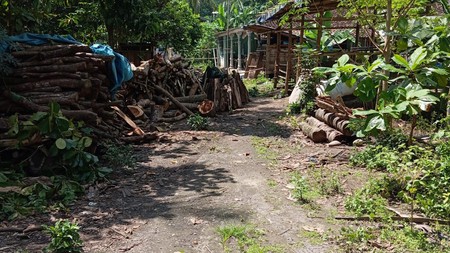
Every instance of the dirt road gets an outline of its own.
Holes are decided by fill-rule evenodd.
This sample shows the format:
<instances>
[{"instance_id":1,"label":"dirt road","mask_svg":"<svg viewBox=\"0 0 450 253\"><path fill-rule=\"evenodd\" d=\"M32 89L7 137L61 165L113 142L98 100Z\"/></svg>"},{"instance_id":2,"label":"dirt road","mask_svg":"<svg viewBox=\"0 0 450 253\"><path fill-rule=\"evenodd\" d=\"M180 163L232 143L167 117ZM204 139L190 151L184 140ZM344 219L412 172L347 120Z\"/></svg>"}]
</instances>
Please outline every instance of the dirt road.
<instances>
[{"instance_id":1,"label":"dirt road","mask_svg":"<svg viewBox=\"0 0 450 253\"><path fill-rule=\"evenodd\" d=\"M275 123L284 113L287 100L257 99L244 109L212 119L208 131L185 131L183 125L164 134L159 143L141 147L139 151L139 167L130 175L124 175L125 182L104 196L100 196L96 207L105 210L114 206L116 214L114 225L105 228L100 240L94 239L100 235L96 232L90 239L87 235L86 251L94 252L224 252L221 237L217 231L218 227L230 225L249 226L262 230L261 245L277 245L281 252L325 252L330 249L327 244L311 244L307 238L302 237L300 230L306 226L325 230L324 225L318 224L315 219L307 217L307 212L299 205L288 199L289 190L285 187L287 183L286 174L268 166L268 161L259 157L252 143L252 137L276 137L288 142L292 134L290 129ZM91 227L84 227L82 231L98 231L98 224L92 222Z\"/></svg>"}]
</instances>

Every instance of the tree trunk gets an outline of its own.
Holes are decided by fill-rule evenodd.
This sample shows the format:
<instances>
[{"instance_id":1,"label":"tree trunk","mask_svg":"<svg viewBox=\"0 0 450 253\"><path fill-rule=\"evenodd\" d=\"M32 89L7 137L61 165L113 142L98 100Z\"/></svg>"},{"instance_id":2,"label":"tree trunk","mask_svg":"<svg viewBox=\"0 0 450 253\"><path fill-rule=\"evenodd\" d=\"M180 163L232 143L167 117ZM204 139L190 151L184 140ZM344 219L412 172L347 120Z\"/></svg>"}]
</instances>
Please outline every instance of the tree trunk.
<instances>
[{"instance_id":1,"label":"tree trunk","mask_svg":"<svg viewBox=\"0 0 450 253\"><path fill-rule=\"evenodd\" d=\"M346 136L352 136L353 132L350 130L348 128L349 121L341 118L337 116L333 113L327 112L325 110L321 109L317 109L315 113L315 117L325 123L335 128L341 132Z\"/></svg>"},{"instance_id":2,"label":"tree trunk","mask_svg":"<svg viewBox=\"0 0 450 253\"><path fill-rule=\"evenodd\" d=\"M314 126L312 126L305 122L301 122L300 121L299 126L303 133L316 143L326 142L327 140L327 136L324 130Z\"/></svg>"},{"instance_id":3,"label":"tree trunk","mask_svg":"<svg viewBox=\"0 0 450 253\"><path fill-rule=\"evenodd\" d=\"M324 123L313 117L308 117L306 120L306 122L310 125L318 128L323 130L326 134L326 138L327 138L329 142L334 141L342 141L345 137L342 133L332 128Z\"/></svg>"}]
</instances>

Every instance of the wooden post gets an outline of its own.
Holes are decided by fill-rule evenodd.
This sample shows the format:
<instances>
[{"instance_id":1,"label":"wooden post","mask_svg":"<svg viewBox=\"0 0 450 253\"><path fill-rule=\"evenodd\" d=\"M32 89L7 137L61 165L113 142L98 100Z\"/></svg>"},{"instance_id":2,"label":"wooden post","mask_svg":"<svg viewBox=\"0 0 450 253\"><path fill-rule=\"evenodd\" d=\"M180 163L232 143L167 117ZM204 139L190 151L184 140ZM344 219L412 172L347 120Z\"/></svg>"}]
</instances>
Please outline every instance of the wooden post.
<instances>
[{"instance_id":1,"label":"wooden post","mask_svg":"<svg viewBox=\"0 0 450 253\"><path fill-rule=\"evenodd\" d=\"M249 63L251 51L251 40L252 42L251 37L252 33L251 31L247 31L247 44L248 42L247 47L247 63Z\"/></svg>"},{"instance_id":2,"label":"wooden post","mask_svg":"<svg viewBox=\"0 0 450 253\"><path fill-rule=\"evenodd\" d=\"M355 47L358 48L359 46L360 30L360 26L358 21L356 24L355 31L356 29L355 34Z\"/></svg>"},{"instance_id":3,"label":"wooden post","mask_svg":"<svg viewBox=\"0 0 450 253\"><path fill-rule=\"evenodd\" d=\"M234 54L233 49L233 38L234 34L230 34L229 38L230 40L230 46L229 59L230 57L229 62L229 68L232 69L234 68L234 61L233 52Z\"/></svg>"},{"instance_id":4,"label":"wooden post","mask_svg":"<svg viewBox=\"0 0 450 253\"><path fill-rule=\"evenodd\" d=\"M238 58L237 69L240 70L242 69L242 58L241 54L242 56L242 51L241 38L242 32L239 32L235 35L237 35L238 53Z\"/></svg>"},{"instance_id":5,"label":"wooden post","mask_svg":"<svg viewBox=\"0 0 450 253\"><path fill-rule=\"evenodd\" d=\"M223 38L223 65L224 63L223 67L226 68L228 65L228 56L227 52L228 48L227 42L227 38L225 35Z\"/></svg>"},{"instance_id":6,"label":"wooden post","mask_svg":"<svg viewBox=\"0 0 450 253\"><path fill-rule=\"evenodd\" d=\"M285 89L285 95L289 94L288 93L288 88L291 75L292 63L292 20L289 25L289 33L288 48L288 52L286 70Z\"/></svg>"},{"instance_id":7,"label":"wooden post","mask_svg":"<svg viewBox=\"0 0 450 253\"><path fill-rule=\"evenodd\" d=\"M280 59L281 41L281 31L277 31L276 35L277 35L276 54L276 56L274 66L274 89L278 88L277 87L279 77Z\"/></svg>"},{"instance_id":8,"label":"wooden post","mask_svg":"<svg viewBox=\"0 0 450 253\"><path fill-rule=\"evenodd\" d=\"M323 24L323 11L320 11L319 15L318 26L318 32L317 39L316 44L317 42L317 47L316 47L318 52L319 52L317 59L317 64L319 67L320 63L320 59L321 45L320 47L322 34Z\"/></svg>"},{"instance_id":9,"label":"wooden post","mask_svg":"<svg viewBox=\"0 0 450 253\"><path fill-rule=\"evenodd\" d=\"M222 61L220 43L219 38L217 38L217 56L218 60L216 62L216 59L215 59L215 63L216 67L222 67ZM215 58L217 57L215 56L214 58Z\"/></svg>"},{"instance_id":10,"label":"wooden post","mask_svg":"<svg viewBox=\"0 0 450 253\"><path fill-rule=\"evenodd\" d=\"M265 58L266 56L265 65L265 76L268 77L269 57L270 59L270 40L272 33L269 32L266 36L266 53Z\"/></svg>"},{"instance_id":11,"label":"wooden post","mask_svg":"<svg viewBox=\"0 0 450 253\"><path fill-rule=\"evenodd\" d=\"M299 51L298 53L297 64L296 81L299 79L301 71L302 65L301 66L302 56L302 47L304 39L304 27L305 15L302 15L301 19L300 28L301 29L300 32Z\"/></svg>"}]
</instances>

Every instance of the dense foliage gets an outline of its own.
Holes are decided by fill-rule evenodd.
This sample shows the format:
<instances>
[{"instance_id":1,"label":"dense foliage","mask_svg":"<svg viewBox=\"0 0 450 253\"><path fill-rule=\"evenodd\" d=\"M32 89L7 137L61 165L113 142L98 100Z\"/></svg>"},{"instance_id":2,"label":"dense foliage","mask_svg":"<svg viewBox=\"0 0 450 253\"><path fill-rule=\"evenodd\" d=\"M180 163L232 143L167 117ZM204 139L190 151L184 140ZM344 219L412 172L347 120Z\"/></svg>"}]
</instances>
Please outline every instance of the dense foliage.
<instances>
[{"instance_id":1,"label":"dense foliage","mask_svg":"<svg viewBox=\"0 0 450 253\"><path fill-rule=\"evenodd\" d=\"M119 43L134 42L145 42L155 46L172 47L179 51L184 51L192 48L200 36L198 16L193 13L186 0L155 1L157 0L139 1L100 0L90 1L72 0L64 1L60 0L44 1L37 0L27 1L22 0L16 1L0 0L0 25L6 28L8 34L15 34L26 32L62 34L71 34L80 41L88 43L96 41L106 42L115 48Z\"/></svg>"}]
</instances>

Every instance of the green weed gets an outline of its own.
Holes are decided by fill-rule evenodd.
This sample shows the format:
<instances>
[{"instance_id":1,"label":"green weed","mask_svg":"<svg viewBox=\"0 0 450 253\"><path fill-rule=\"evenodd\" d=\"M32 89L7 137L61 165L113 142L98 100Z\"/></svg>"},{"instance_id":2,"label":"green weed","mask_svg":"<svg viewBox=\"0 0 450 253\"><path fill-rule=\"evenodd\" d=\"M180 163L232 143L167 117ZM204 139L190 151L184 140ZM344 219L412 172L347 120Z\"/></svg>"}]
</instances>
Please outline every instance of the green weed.
<instances>
[{"instance_id":1,"label":"green weed","mask_svg":"<svg viewBox=\"0 0 450 253\"><path fill-rule=\"evenodd\" d=\"M46 252L62 253L69 252L82 252L82 241L78 232L79 228L77 224L66 221L58 220L54 226L45 226L45 230L51 237L51 241L49 245L45 249Z\"/></svg>"},{"instance_id":2,"label":"green weed","mask_svg":"<svg viewBox=\"0 0 450 253\"><path fill-rule=\"evenodd\" d=\"M320 193L315 189L310 186L310 184L306 178L299 173L298 172L294 172L291 176L290 182L294 187L293 191L292 189L292 194L293 198L297 199L299 202L304 204L309 203L316 199L320 196Z\"/></svg>"},{"instance_id":3,"label":"green weed","mask_svg":"<svg viewBox=\"0 0 450 253\"><path fill-rule=\"evenodd\" d=\"M208 124L208 119L204 117L197 113L188 117L187 123L190 127L191 129L196 130L203 130L207 128Z\"/></svg>"},{"instance_id":4,"label":"green weed","mask_svg":"<svg viewBox=\"0 0 450 253\"><path fill-rule=\"evenodd\" d=\"M248 225L228 225L217 228L217 232L221 237L221 242L223 246L225 252L233 252L256 253L270 253L283 252L282 247L273 245L262 245L263 241L262 238L264 234L263 230L256 229L255 227ZM238 249L233 250L229 248L229 242L231 238L234 238L237 242Z\"/></svg>"},{"instance_id":5,"label":"green weed","mask_svg":"<svg viewBox=\"0 0 450 253\"><path fill-rule=\"evenodd\" d=\"M275 188L278 184L274 179L269 179L268 178L267 183L270 188Z\"/></svg>"}]
</instances>

